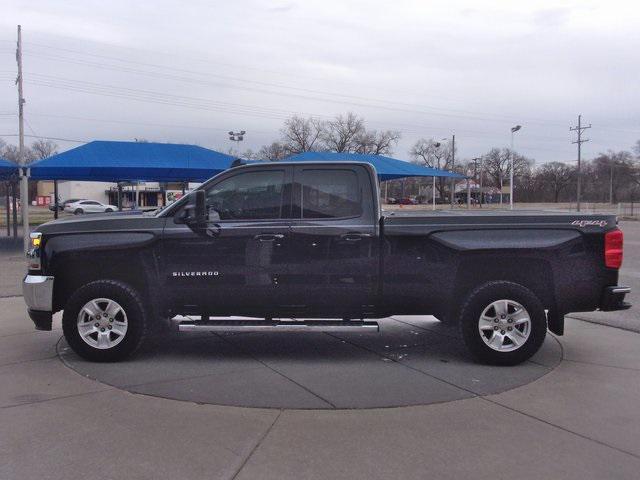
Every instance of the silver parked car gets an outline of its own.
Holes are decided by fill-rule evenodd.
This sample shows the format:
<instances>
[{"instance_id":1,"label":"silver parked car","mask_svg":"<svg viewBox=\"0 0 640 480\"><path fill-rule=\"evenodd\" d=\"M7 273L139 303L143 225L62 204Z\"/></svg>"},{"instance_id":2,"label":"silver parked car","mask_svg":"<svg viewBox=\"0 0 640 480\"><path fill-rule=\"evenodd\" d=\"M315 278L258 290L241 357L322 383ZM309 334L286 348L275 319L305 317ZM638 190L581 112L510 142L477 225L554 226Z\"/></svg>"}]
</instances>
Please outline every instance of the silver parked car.
<instances>
[{"instance_id":1,"label":"silver parked car","mask_svg":"<svg viewBox=\"0 0 640 480\"><path fill-rule=\"evenodd\" d=\"M100 213L113 212L117 210L117 206L105 204L92 200L81 200L76 202L67 204L64 208L65 212L76 214L93 213Z\"/></svg>"}]
</instances>

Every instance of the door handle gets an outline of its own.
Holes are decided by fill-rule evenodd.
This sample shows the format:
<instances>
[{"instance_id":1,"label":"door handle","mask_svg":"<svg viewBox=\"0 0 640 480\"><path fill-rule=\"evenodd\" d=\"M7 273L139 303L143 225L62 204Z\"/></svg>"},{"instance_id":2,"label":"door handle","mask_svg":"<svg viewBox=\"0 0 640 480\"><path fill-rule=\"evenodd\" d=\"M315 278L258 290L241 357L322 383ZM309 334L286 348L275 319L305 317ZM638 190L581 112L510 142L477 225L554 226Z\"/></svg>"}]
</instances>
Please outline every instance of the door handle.
<instances>
[{"instance_id":1,"label":"door handle","mask_svg":"<svg viewBox=\"0 0 640 480\"><path fill-rule=\"evenodd\" d=\"M219 236L221 231L221 228L219 224L211 224L206 227L205 232L208 237L215 238Z\"/></svg>"},{"instance_id":2,"label":"door handle","mask_svg":"<svg viewBox=\"0 0 640 480\"><path fill-rule=\"evenodd\" d=\"M357 242L362 240L363 239L372 237L372 234L365 233L352 232L341 235L341 239L342 239L349 242Z\"/></svg>"},{"instance_id":3,"label":"door handle","mask_svg":"<svg viewBox=\"0 0 640 480\"><path fill-rule=\"evenodd\" d=\"M282 239L286 236L283 234L259 234L255 236L254 235L254 239L259 241L262 242L269 242Z\"/></svg>"}]
</instances>

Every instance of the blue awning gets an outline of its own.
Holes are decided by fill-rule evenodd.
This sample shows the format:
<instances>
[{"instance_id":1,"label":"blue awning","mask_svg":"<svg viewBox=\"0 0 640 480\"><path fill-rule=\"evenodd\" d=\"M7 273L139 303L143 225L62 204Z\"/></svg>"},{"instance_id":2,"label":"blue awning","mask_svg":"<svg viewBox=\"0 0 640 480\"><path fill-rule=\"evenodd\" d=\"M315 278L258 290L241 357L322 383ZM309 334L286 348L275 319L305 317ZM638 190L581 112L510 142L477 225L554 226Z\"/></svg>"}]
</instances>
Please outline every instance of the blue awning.
<instances>
[{"instance_id":1,"label":"blue awning","mask_svg":"<svg viewBox=\"0 0 640 480\"><path fill-rule=\"evenodd\" d=\"M8 161L4 159L0 158L0 179L7 179L11 174L16 173L17 175L18 166L14 163Z\"/></svg>"},{"instance_id":2,"label":"blue awning","mask_svg":"<svg viewBox=\"0 0 640 480\"><path fill-rule=\"evenodd\" d=\"M194 145L136 142L94 141L48 158L31 165L31 178L37 180L73 180L114 182L121 181L152 181L169 182L188 181L201 182L229 168L234 159L232 156Z\"/></svg>"},{"instance_id":3,"label":"blue awning","mask_svg":"<svg viewBox=\"0 0 640 480\"><path fill-rule=\"evenodd\" d=\"M329 161L342 162L346 161L363 162L369 163L375 167L379 178L383 181L409 177L436 177L467 178L462 175L454 172L432 168L411 163L380 155L348 153L322 152L306 152L287 157L285 161L303 162L306 161Z\"/></svg>"}]
</instances>

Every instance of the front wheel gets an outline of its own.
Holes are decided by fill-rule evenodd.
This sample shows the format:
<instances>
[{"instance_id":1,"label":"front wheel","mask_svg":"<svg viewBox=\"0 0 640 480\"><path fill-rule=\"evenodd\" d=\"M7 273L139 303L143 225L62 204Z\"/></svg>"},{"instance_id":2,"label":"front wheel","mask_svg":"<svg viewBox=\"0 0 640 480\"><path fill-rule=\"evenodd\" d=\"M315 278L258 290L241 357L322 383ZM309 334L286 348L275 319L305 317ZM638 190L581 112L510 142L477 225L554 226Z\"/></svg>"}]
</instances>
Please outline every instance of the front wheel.
<instances>
[{"instance_id":1,"label":"front wheel","mask_svg":"<svg viewBox=\"0 0 640 480\"><path fill-rule=\"evenodd\" d=\"M79 208L74 211L74 212L75 215L79 215L84 213L82 209Z\"/></svg>"},{"instance_id":2,"label":"front wheel","mask_svg":"<svg viewBox=\"0 0 640 480\"><path fill-rule=\"evenodd\" d=\"M484 284L472 292L467 298L461 310L460 319L460 326L465 344L473 356L480 362L495 365L516 365L528 359L539 350L544 340L547 328L545 311L543 305L535 294L524 286L509 281L497 281Z\"/></svg>"},{"instance_id":3,"label":"front wheel","mask_svg":"<svg viewBox=\"0 0 640 480\"><path fill-rule=\"evenodd\" d=\"M70 347L80 356L90 361L103 362L119 361L131 355L140 345L146 333L146 317L143 303L137 291L125 283L112 280L99 280L87 284L79 288L70 298L65 306L62 323L65 338Z\"/></svg>"}]
</instances>

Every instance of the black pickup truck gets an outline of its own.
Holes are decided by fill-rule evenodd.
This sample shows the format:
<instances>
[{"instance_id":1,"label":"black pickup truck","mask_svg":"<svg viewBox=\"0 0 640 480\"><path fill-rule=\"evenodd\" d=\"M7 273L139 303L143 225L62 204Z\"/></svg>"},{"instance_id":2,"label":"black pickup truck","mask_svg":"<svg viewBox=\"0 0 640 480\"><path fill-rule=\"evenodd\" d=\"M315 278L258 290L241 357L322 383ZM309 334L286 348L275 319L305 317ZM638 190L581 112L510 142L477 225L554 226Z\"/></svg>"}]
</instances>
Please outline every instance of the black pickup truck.
<instances>
[{"instance_id":1,"label":"black pickup truck","mask_svg":"<svg viewBox=\"0 0 640 480\"><path fill-rule=\"evenodd\" d=\"M151 331L172 326L182 330L378 330L376 319L399 314L433 315L443 322L457 322L469 351L480 362L508 365L522 362L538 351L548 330L562 336L565 316L568 312L628 309L624 299L630 288L617 285L622 258L622 232L617 228L615 216L535 212L465 212L447 211L386 214L380 210L377 174L369 164L344 162L292 163L277 162L239 166L214 177L182 199L155 214L133 215L110 214L59 220L42 225L32 235L32 249L28 252L29 270L23 284L24 298L37 329L51 330L53 313L63 310L63 331L69 345L82 357L96 361L116 361L132 354Z\"/></svg>"}]
</instances>

